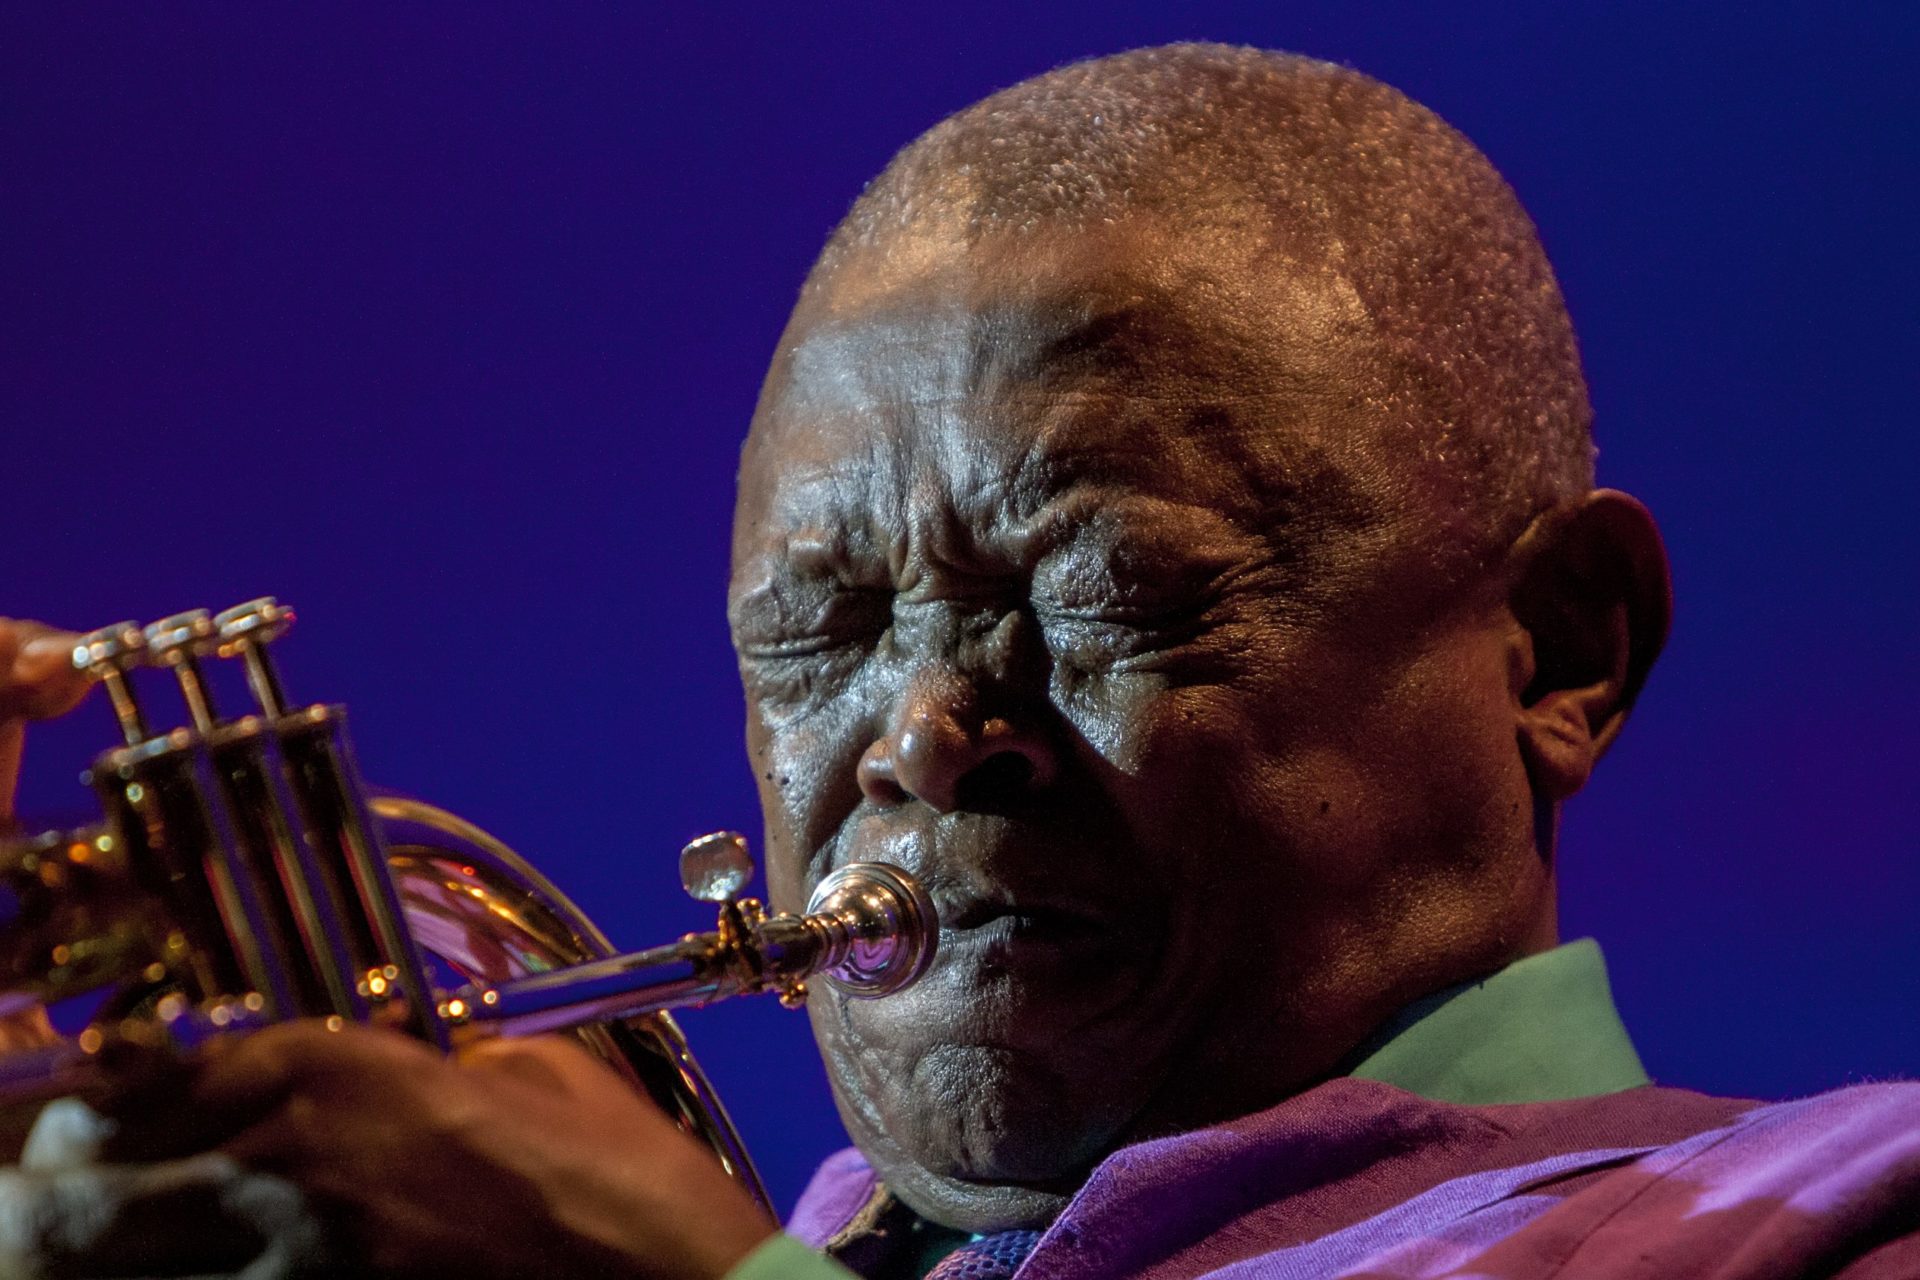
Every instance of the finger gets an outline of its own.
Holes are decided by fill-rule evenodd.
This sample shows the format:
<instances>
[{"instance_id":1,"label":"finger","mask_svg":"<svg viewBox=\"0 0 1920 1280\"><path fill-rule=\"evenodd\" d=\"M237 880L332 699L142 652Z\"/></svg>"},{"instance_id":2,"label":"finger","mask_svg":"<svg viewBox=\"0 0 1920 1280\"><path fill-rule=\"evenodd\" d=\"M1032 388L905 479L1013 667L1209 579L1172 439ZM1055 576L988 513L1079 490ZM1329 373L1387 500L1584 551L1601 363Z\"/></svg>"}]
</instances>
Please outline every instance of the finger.
<instances>
[{"instance_id":1,"label":"finger","mask_svg":"<svg viewBox=\"0 0 1920 1280\"><path fill-rule=\"evenodd\" d=\"M101 1138L99 1158L122 1162L150 1162L192 1154L214 1144L196 1137L206 1121L191 1104L191 1088L203 1069L201 1057L185 1058L171 1050L128 1043L109 1043L100 1060L107 1085L85 1097L88 1106L112 1123Z\"/></svg>"},{"instance_id":2,"label":"finger","mask_svg":"<svg viewBox=\"0 0 1920 1280\"><path fill-rule=\"evenodd\" d=\"M552 1060L554 1056L546 1049L546 1042L557 1037L542 1037L526 1040L491 1037L463 1044L456 1049L455 1059L460 1066L484 1078L515 1081L528 1087L558 1093L566 1088L568 1076L566 1071Z\"/></svg>"},{"instance_id":3,"label":"finger","mask_svg":"<svg viewBox=\"0 0 1920 1280\"><path fill-rule=\"evenodd\" d=\"M0 619L0 720L41 719L56 717L73 708L85 695L91 683L72 663L73 650L79 635L32 621Z\"/></svg>"},{"instance_id":4,"label":"finger","mask_svg":"<svg viewBox=\"0 0 1920 1280\"><path fill-rule=\"evenodd\" d=\"M112 1159L159 1160L211 1149L281 1108L297 1094L335 1093L355 1087L377 1092L382 1081L400 1080L442 1064L439 1056L425 1045L392 1032L351 1025L335 1028L316 1020L302 1020L219 1040L185 1063L178 1084L165 1081L102 1105L120 1125L107 1147Z\"/></svg>"},{"instance_id":5,"label":"finger","mask_svg":"<svg viewBox=\"0 0 1920 1280\"><path fill-rule=\"evenodd\" d=\"M313 1191L318 1170L313 1167L315 1154L343 1145L341 1133L326 1134L313 1106L302 1098L292 1098L280 1107L222 1140L218 1153L248 1169L275 1176L302 1175L309 1191Z\"/></svg>"},{"instance_id":6,"label":"finger","mask_svg":"<svg viewBox=\"0 0 1920 1280\"><path fill-rule=\"evenodd\" d=\"M309 1087L332 1080L380 1080L440 1064L443 1058L426 1044L390 1030L330 1020L302 1019L216 1042L204 1059L204 1068L194 1087L195 1100L211 1108L248 1107L278 1098L294 1088Z\"/></svg>"},{"instance_id":7,"label":"finger","mask_svg":"<svg viewBox=\"0 0 1920 1280\"><path fill-rule=\"evenodd\" d=\"M0 720L0 836L6 836L15 824L17 786L24 743L24 724L19 721Z\"/></svg>"},{"instance_id":8,"label":"finger","mask_svg":"<svg viewBox=\"0 0 1920 1280\"><path fill-rule=\"evenodd\" d=\"M639 1133L678 1131L679 1126L640 1088L569 1036L550 1035L521 1039L497 1038L462 1048L458 1061L465 1071L539 1106L560 1100L609 1115L619 1115Z\"/></svg>"},{"instance_id":9,"label":"finger","mask_svg":"<svg viewBox=\"0 0 1920 1280\"><path fill-rule=\"evenodd\" d=\"M608 1087L631 1088L619 1075L572 1037L563 1035L545 1035L525 1038L490 1037L464 1044L456 1052L459 1065L482 1076L511 1077L551 1092L577 1093L597 1091Z\"/></svg>"},{"instance_id":10,"label":"finger","mask_svg":"<svg viewBox=\"0 0 1920 1280\"><path fill-rule=\"evenodd\" d=\"M72 650L78 636L37 623L0 618L0 835L14 825L16 792L24 741L24 720L62 715L84 697L91 683L72 664Z\"/></svg>"},{"instance_id":11,"label":"finger","mask_svg":"<svg viewBox=\"0 0 1920 1280\"><path fill-rule=\"evenodd\" d=\"M732 1186L715 1151L634 1084L574 1040L563 1036L544 1036L518 1040L496 1040L463 1053L462 1066L468 1073L507 1087L496 1090L494 1100L550 1122L556 1131L576 1132L581 1144L611 1144L625 1158L638 1157L653 1176L694 1186Z\"/></svg>"},{"instance_id":12,"label":"finger","mask_svg":"<svg viewBox=\"0 0 1920 1280\"><path fill-rule=\"evenodd\" d=\"M11 1013L0 1015L0 1053L8 1053L50 1046L59 1040L59 1032L53 1027L44 1006L34 1005Z\"/></svg>"}]
</instances>

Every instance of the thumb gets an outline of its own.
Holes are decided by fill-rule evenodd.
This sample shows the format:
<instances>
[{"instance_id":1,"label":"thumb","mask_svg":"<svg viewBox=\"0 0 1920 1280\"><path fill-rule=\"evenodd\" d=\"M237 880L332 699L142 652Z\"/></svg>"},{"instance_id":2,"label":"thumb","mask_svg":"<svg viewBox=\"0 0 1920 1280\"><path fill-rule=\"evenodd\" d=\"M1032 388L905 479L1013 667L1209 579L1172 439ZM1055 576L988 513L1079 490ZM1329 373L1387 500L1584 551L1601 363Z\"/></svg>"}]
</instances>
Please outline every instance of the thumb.
<instances>
[{"instance_id":1,"label":"thumb","mask_svg":"<svg viewBox=\"0 0 1920 1280\"><path fill-rule=\"evenodd\" d=\"M24 724L19 721L0 721L0 836L6 835L16 824L15 800L24 741Z\"/></svg>"},{"instance_id":2,"label":"thumb","mask_svg":"<svg viewBox=\"0 0 1920 1280\"><path fill-rule=\"evenodd\" d=\"M90 682L73 664L72 655L79 636L38 622L0 618L0 721L53 718L73 708L87 692Z\"/></svg>"},{"instance_id":3,"label":"thumb","mask_svg":"<svg viewBox=\"0 0 1920 1280\"><path fill-rule=\"evenodd\" d=\"M0 618L0 833L14 824L17 783L27 720L63 715L85 697L90 681L72 665L71 653L77 636L39 623Z\"/></svg>"}]
</instances>

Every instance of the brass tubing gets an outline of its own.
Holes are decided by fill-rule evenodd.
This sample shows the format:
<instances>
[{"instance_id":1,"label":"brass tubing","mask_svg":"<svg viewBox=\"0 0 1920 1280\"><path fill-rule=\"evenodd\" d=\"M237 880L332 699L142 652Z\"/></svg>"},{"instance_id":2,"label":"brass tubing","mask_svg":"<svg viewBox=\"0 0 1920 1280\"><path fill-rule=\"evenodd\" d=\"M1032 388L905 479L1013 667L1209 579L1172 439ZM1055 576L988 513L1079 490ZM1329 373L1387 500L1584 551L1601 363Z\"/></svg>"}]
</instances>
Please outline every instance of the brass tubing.
<instances>
[{"instance_id":1,"label":"brass tubing","mask_svg":"<svg viewBox=\"0 0 1920 1280\"><path fill-rule=\"evenodd\" d=\"M169 662L177 680L192 723L199 733L206 735L213 731L217 722L217 717L203 674L197 660L189 654L183 653Z\"/></svg>"},{"instance_id":2,"label":"brass tubing","mask_svg":"<svg viewBox=\"0 0 1920 1280\"><path fill-rule=\"evenodd\" d=\"M98 669L95 677L106 689L126 745L137 746L150 738L144 717L130 685L122 672L111 668Z\"/></svg>"},{"instance_id":3,"label":"brass tubing","mask_svg":"<svg viewBox=\"0 0 1920 1280\"><path fill-rule=\"evenodd\" d=\"M286 713L285 697L277 671L264 647L257 643L248 642L241 649L247 681L263 715L270 720L277 720Z\"/></svg>"},{"instance_id":4,"label":"brass tubing","mask_svg":"<svg viewBox=\"0 0 1920 1280\"><path fill-rule=\"evenodd\" d=\"M422 955L408 926L389 871L387 852L371 813L346 734L344 709L336 706L314 706L285 717L276 727L298 801L313 837L312 846L319 860L339 874L371 931L378 957L386 997L400 1003L402 1028L444 1050L451 1046L446 1027L439 1014Z\"/></svg>"},{"instance_id":5,"label":"brass tubing","mask_svg":"<svg viewBox=\"0 0 1920 1280\"><path fill-rule=\"evenodd\" d=\"M358 969L343 920L338 889L329 884L310 848L310 839L298 805L290 793L275 737L254 717L218 734L212 750L221 793L273 934L272 942L290 979L297 1012L311 1016L337 1015L358 1020L366 1018L367 1005L355 989Z\"/></svg>"},{"instance_id":6,"label":"brass tubing","mask_svg":"<svg viewBox=\"0 0 1920 1280\"><path fill-rule=\"evenodd\" d=\"M454 1017L467 1017L485 1031L509 1037L534 1035L595 1022L620 1019L711 1002L748 991L749 983L714 960L705 941L683 942L525 978L486 991L457 993L446 1003L456 1005Z\"/></svg>"},{"instance_id":7,"label":"brass tubing","mask_svg":"<svg viewBox=\"0 0 1920 1280\"><path fill-rule=\"evenodd\" d=\"M190 786L181 788L176 806L184 813L193 813L205 835L198 843L201 872L211 887L229 948L244 976L244 985L216 993L233 998L251 991L263 996L269 1018L291 1017L299 1008L286 948L274 934L261 893L232 814L215 798L221 795L213 763L204 741L195 740L189 750L193 774Z\"/></svg>"}]
</instances>

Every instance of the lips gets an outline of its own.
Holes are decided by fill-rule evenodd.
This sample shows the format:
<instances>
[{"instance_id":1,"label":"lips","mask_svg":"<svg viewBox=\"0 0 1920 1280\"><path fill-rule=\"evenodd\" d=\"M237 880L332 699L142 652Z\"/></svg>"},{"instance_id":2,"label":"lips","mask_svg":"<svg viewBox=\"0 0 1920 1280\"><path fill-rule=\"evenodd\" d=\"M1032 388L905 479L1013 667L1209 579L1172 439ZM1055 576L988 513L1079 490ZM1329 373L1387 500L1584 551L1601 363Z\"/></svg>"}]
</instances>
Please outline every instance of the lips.
<instances>
[{"instance_id":1,"label":"lips","mask_svg":"<svg viewBox=\"0 0 1920 1280\"><path fill-rule=\"evenodd\" d=\"M931 824L897 822L898 814L869 814L847 827L833 862L869 860L893 864L916 877L931 897L940 923L941 949L974 952L991 944L994 952L1069 945L1077 952L1087 943L1113 940L1120 933L1116 924L1130 914L1113 889L1128 880L1070 833L1038 830L997 817L982 815L949 815Z\"/></svg>"},{"instance_id":2,"label":"lips","mask_svg":"<svg viewBox=\"0 0 1920 1280\"><path fill-rule=\"evenodd\" d=\"M829 861L875 860L896 865L922 882L940 919L939 940L930 972L920 982L895 996L846 1009L844 1015L886 1044L1009 1046L1034 1054L1054 1053L1060 1040L1129 1015L1152 985L1163 928L1152 901L1141 892L1143 876L1125 873L1112 853L1125 845L1092 838L1092 833L1043 829L983 815L947 815L931 823L900 823L898 814L881 814L848 824Z\"/></svg>"},{"instance_id":3,"label":"lips","mask_svg":"<svg viewBox=\"0 0 1920 1280\"><path fill-rule=\"evenodd\" d=\"M936 894L935 903L943 933L962 934L985 931L1003 934L1064 937L1089 935L1099 931L1099 923L1085 911L1046 906L1032 906L1000 901L949 897L944 900Z\"/></svg>"}]
</instances>

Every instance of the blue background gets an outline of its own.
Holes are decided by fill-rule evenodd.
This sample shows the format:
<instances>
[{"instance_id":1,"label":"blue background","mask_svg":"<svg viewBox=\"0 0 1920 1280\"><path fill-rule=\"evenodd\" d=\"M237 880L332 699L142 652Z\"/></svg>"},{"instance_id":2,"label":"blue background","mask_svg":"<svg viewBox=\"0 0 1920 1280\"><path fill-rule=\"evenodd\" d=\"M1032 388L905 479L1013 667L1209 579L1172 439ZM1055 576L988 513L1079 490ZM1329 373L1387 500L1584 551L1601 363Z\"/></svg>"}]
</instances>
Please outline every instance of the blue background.
<instances>
[{"instance_id":1,"label":"blue background","mask_svg":"<svg viewBox=\"0 0 1920 1280\"><path fill-rule=\"evenodd\" d=\"M1620 1001L1658 1078L1720 1092L1783 1096L1920 1068L1914 916L1920 893L1920 599L1914 512L1916 24L1905 4L1097 4L328 7L326 17L258 6L10 6L0 31L0 611L83 627L275 592L304 616L282 654L295 695L348 702L371 776L461 810L527 850L629 946L659 941L705 919L676 889L673 852L693 832L757 824L721 607L734 458L766 359L811 255L863 182L920 129L991 90L1072 58L1180 37L1282 46L1353 64L1413 93L1475 138L1510 177L1540 224L1580 327L1598 414L1602 480L1640 494L1662 517L1676 564L1678 625L1633 726L1566 822L1566 928L1609 947ZM683 1019L785 1204L838 1134L801 1017L746 1002ZM104 707L37 733L24 799L44 814L85 808L72 774L110 736Z\"/></svg>"}]
</instances>

